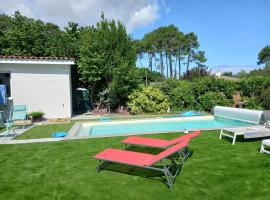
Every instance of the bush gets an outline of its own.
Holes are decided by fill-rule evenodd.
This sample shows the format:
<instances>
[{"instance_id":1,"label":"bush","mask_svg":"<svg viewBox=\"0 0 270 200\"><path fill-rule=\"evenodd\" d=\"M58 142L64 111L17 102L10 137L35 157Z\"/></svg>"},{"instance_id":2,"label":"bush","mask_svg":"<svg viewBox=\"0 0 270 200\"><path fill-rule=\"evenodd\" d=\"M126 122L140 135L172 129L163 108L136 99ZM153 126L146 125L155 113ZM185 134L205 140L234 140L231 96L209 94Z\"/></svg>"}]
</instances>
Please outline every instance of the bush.
<instances>
[{"instance_id":1,"label":"bush","mask_svg":"<svg viewBox=\"0 0 270 200\"><path fill-rule=\"evenodd\" d=\"M253 109L260 110L262 109L262 106L258 99L254 97L244 97L245 104L245 108L249 109Z\"/></svg>"},{"instance_id":2,"label":"bush","mask_svg":"<svg viewBox=\"0 0 270 200\"><path fill-rule=\"evenodd\" d=\"M41 111L37 111L33 112L29 113L29 114L33 120L34 121L38 121L43 119L44 113Z\"/></svg>"},{"instance_id":3,"label":"bush","mask_svg":"<svg viewBox=\"0 0 270 200\"><path fill-rule=\"evenodd\" d=\"M262 90L262 92L260 98L261 101L264 108L270 110L270 87L269 87L266 89Z\"/></svg>"},{"instance_id":4,"label":"bush","mask_svg":"<svg viewBox=\"0 0 270 200\"><path fill-rule=\"evenodd\" d=\"M145 87L141 90L137 90L132 93L128 98L129 98L128 106L132 114L151 113L162 113L166 112L169 106L168 100L167 99L165 95L159 89L148 86L149 87Z\"/></svg>"},{"instance_id":5,"label":"bush","mask_svg":"<svg viewBox=\"0 0 270 200\"><path fill-rule=\"evenodd\" d=\"M199 98L200 106L204 111L206 111L210 112L213 107L218 105L223 106L227 106L231 103L230 102L225 96L223 93L215 92L208 92L204 94Z\"/></svg>"},{"instance_id":6,"label":"bush","mask_svg":"<svg viewBox=\"0 0 270 200\"><path fill-rule=\"evenodd\" d=\"M193 107L195 100L195 96L193 92L192 85L192 84L186 81L182 81L180 82L179 82L178 86L173 89L172 90L169 98L170 102L170 107L171 105L172 110L177 111L181 111L185 109L193 109Z\"/></svg>"}]
</instances>

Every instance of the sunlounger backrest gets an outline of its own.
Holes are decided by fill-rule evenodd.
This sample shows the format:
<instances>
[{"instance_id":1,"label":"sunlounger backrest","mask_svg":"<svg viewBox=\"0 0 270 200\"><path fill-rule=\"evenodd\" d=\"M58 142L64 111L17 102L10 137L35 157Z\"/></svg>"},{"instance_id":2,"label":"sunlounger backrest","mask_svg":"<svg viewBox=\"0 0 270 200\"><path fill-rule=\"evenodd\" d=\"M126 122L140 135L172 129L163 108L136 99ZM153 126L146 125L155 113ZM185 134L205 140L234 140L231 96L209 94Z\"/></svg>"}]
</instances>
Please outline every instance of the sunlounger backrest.
<instances>
[{"instance_id":1,"label":"sunlounger backrest","mask_svg":"<svg viewBox=\"0 0 270 200\"><path fill-rule=\"evenodd\" d=\"M185 135L183 136L178 137L172 140L168 141L168 146L171 145L177 144L178 143L184 140L189 139L193 139L191 138L195 137L200 134L200 130L193 132Z\"/></svg>"},{"instance_id":2,"label":"sunlounger backrest","mask_svg":"<svg viewBox=\"0 0 270 200\"><path fill-rule=\"evenodd\" d=\"M182 141L183 142L178 143L156 155L150 160L148 164L150 165L156 163L156 162L168 157L169 156L175 153L188 145L190 139L186 139Z\"/></svg>"}]
</instances>

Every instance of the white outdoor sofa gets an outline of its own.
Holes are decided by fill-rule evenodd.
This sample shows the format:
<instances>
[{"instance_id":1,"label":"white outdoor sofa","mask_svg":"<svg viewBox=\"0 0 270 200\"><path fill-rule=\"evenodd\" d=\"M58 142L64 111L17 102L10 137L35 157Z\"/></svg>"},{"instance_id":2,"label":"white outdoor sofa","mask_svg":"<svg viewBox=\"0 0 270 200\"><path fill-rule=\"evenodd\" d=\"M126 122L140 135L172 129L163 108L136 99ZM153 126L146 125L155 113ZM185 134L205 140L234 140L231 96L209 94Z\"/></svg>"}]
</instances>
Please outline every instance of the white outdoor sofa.
<instances>
[{"instance_id":1,"label":"white outdoor sofa","mask_svg":"<svg viewBox=\"0 0 270 200\"><path fill-rule=\"evenodd\" d=\"M265 153L270 154L270 151L265 149L265 145L266 146L270 147L270 139L264 139L266 140L262 140L261 148L260 149L260 153Z\"/></svg>"},{"instance_id":2,"label":"white outdoor sofa","mask_svg":"<svg viewBox=\"0 0 270 200\"><path fill-rule=\"evenodd\" d=\"M266 137L270 136L270 129L265 127L261 125L257 125L253 126L243 127L227 128L221 129L219 139L222 139L222 137L227 137L232 138L232 145L235 145L236 140L237 136L243 135L245 139L251 138L255 138Z\"/></svg>"}]
</instances>

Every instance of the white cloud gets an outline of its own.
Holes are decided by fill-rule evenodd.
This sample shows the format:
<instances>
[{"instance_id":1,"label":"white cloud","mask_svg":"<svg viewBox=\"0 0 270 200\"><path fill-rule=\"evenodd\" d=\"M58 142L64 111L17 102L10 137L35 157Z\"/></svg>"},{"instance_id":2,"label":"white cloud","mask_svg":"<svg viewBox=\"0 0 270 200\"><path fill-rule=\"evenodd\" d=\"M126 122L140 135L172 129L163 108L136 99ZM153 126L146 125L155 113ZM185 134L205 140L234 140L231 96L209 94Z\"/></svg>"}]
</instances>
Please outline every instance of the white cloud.
<instances>
[{"instance_id":1,"label":"white cloud","mask_svg":"<svg viewBox=\"0 0 270 200\"><path fill-rule=\"evenodd\" d=\"M107 18L121 20L127 27L127 31L132 32L135 28L146 26L158 20L163 13L167 14L170 10L165 0L11 0L0 0L0 12L4 12L6 14L13 14L15 10L20 10L22 14L31 17L38 18L47 22L52 22L57 24L62 27L66 25L68 21L73 21L78 23L81 25L91 25L96 23L100 18L102 10Z\"/></svg>"},{"instance_id":2,"label":"white cloud","mask_svg":"<svg viewBox=\"0 0 270 200\"><path fill-rule=\"evenodd\" d=\"M143 7L139 10L134 12L130 19L127 23L127 28L128 32L132 32L132 31L135 27L144 26L145 26L156 20L160 17L158 13L159 9L159 5L155 3L156 4L148 4L147 6Z\"/></svg>"}]
</instances>

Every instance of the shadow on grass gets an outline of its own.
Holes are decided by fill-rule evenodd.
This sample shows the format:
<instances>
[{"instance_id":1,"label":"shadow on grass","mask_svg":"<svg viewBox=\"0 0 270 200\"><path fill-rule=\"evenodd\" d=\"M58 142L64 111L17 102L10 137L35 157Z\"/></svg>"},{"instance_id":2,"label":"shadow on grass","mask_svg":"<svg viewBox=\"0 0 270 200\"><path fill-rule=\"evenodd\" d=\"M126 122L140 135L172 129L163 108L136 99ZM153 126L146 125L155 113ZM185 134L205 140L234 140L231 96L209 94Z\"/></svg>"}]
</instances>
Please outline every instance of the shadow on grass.
<instances>
[{"instance_id":1,"label":"shadow on grass","mask_svg":"<svg viewBox=\"0 0 270 200\"><path fill-rule=\"evenodd\" d=\"M236 146L236 143L249 143L261 141L265 139L270 139L270 136L266 137L251 138L247 138L245 139L243 135L239 135L241 136L237 136L235 143ZM226 137L222 137L222 140L225 140L231 143L232 145L232 138ZM256 151L260 152L260 147L259 147L255 149L258 150Z\"/></svg>"},{"instance_id":2,"label":"shadow on grass","mask_svg":"<svg viewBox=\"0 0 270 200\"><path fill-rule=\"evenodd\" d=\"M0 135L0 138L9 137L14 137L18 135L14 133L9 133L6 135L4 134Z\"/></svg>"},{"instance_id":3,"label":"shadow on grass","mask_svg":"<svg viewBox=\"0 0 270 200\"><path fill-rule=\"evenodd\" d=\"M161 182L167 186L169 189L165 176L161 171L157 171L149 169L145 169L143 168L126 165L117 163L110 163L101 170L105 170L119 173L124 174L141 177L141 178L145 178ZM178 171L175 179L173 180L175 181L182 168L182 165L179 166L179 171ZM172 169L169 171L173 174L177 173L175 169ZM154 167L162 169L162 167L160 166L156 166Z\"/></svg>"}]
</instances>

